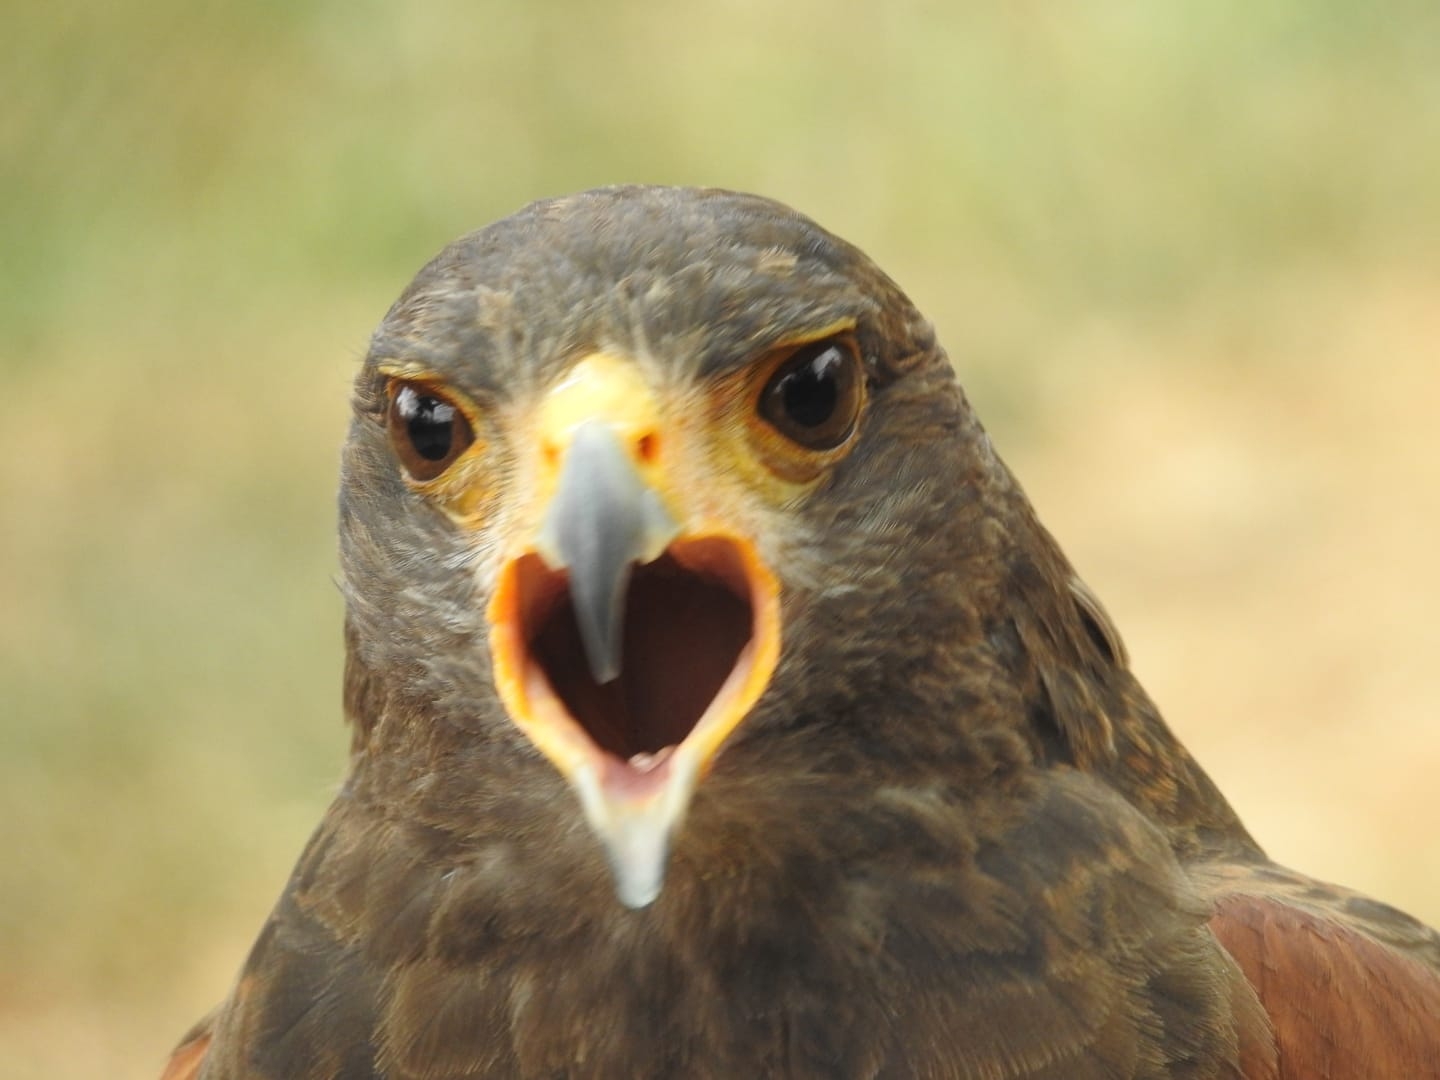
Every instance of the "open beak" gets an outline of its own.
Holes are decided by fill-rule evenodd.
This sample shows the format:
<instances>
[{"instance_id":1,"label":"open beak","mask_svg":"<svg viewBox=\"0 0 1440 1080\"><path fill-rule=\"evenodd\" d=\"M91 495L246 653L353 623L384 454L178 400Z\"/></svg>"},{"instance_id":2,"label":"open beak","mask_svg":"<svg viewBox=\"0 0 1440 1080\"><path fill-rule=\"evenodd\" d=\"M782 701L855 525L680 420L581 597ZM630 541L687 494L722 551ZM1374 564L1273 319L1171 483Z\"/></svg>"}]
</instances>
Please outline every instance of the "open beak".
<instances>
[{"instance_id":1,"label":"open beak","mask_svg":"<svg viewBox=\"0 0 1440 1080\"><path fill-rule=\"evenodd\" d=\"M779 653L779 585L749 539L716 522L693 523L666 470L671 453L652 393L632 364L599 353L580 362L542 403L535 491L537 530L505 563L488 613L496 684L510 717L570 782L595 833L606 849L621 902L636 909L653 902L662 887L670 840L698 783L723 743L761 695L772 675Z\"/></svg>"}]
</instances>

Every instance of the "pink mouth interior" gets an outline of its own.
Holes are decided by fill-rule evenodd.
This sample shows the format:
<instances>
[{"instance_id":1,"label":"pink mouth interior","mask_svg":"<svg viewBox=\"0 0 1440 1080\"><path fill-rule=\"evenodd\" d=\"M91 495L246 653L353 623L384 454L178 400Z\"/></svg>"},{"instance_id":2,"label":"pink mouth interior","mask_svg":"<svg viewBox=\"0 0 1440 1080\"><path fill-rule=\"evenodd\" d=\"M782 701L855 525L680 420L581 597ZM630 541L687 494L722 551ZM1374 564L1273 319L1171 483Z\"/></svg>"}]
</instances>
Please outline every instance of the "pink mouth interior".
<instances>
[{"instance_id":1,"label":"pink mouth interior","mask_svg":"<svg viewBox=\"0 0 1440 1080\"><path fill-rule=\"evenodd\" d=\"M640 769L653 768L692 731L738 663L753 633L753 615L743 564L733 545L722 539L689 540L682 549L672 548L652 563L634 566L625 601L622 665L618 679L599 685L590 673L570 598L566 574L550 571L536 555L525 555L516 567L521 630L527 651L571 716L601 750Z\"/></svg>"}]
</instances>

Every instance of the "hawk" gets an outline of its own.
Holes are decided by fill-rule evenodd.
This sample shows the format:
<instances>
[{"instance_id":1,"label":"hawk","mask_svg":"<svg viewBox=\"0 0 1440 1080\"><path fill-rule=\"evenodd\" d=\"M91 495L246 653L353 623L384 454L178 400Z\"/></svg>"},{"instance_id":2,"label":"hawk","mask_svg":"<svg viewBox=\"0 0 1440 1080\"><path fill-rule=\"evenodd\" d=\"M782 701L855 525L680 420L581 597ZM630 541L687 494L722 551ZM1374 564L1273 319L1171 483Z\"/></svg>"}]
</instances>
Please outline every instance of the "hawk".
<instances>
[{"instance_id":1,"label":"hawk","mask_svg":"<svg viewBox=\"0 0 1440 1080\"><path fill-rule=\"evenodd\" d=\"M963 1078L967 1080L1440 1077L1440 936L1393 908L1272 864L1132 676L1118 632L1035 515L969 406L930 324L866 255L781 204L724 191L621 186L538 203L451 245L421 271L384 318L357 379L339 493L351 766L224 1003L185 1038L165 1073L168 1079L455 1080L462 1078Z\"/></svg>"}]
</instances>

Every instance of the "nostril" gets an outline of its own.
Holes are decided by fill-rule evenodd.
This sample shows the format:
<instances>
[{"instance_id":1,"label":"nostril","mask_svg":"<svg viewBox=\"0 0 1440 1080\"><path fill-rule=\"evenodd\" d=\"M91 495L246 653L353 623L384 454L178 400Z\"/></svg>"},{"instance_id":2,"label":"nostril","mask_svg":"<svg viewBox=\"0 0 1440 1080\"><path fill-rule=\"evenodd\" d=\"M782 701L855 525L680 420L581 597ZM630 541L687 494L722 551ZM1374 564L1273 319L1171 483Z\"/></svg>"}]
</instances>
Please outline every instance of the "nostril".
<instances>
[{"instance_id":1,"label":"nostril","mask_svg":"<svg viewBox=\"0 0 1440 1080\"><path fill-rule=\"evenodd\" d=\"M639 461L645 464L653 463L658 452L658 437L652 433L646 433L639 438L636 443L636 450Z\"/></svg>"}]
</instances>

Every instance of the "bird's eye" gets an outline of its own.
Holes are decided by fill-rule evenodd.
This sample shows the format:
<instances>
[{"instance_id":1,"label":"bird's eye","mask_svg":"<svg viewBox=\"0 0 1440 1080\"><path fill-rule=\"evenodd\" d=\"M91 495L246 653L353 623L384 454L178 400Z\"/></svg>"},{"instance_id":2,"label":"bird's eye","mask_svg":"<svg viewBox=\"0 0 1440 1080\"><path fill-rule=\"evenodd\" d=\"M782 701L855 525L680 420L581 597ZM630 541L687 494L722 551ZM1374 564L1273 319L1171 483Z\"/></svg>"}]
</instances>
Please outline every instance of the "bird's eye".
<instances>
[{"instance_id":1,"label":"bird's eye","mask_svg":"<svg viewBox=\"0 0 1440 1080\"><path fill-rule=\"evenodd\" d=\"M422 384L397 381L391 384L387 423L390 440L407 473L418 482L437 478L474 440L473 430L463 412L452 402L433 388Z\"/></svg>"},{"instance_id":2,"label":"bird's eye","mask_svg":"<svg viewBox=\"0 0 1440 1080\"><path fill-rule=\"evenodd\" d=\"M834 449L844 443L853 431L862 401L863 379L859 358L850 340L832 338L804 345L785 359L770 377L760 395L758 406L762 418L787 438L811 450L822 451Z\"/></svg>"}]
</instances>

